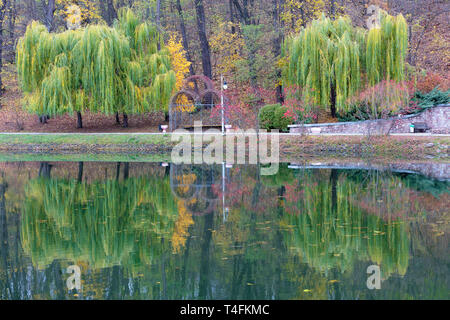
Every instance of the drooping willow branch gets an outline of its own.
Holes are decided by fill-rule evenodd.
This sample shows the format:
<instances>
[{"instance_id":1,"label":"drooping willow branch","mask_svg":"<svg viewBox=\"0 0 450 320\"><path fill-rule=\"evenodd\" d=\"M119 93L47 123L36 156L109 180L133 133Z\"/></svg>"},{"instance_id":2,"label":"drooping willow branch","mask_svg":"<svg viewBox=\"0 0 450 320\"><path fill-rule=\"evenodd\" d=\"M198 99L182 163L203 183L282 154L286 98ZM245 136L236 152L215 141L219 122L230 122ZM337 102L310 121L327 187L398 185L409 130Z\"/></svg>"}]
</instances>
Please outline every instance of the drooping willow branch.
<instances>
[{"instance_id":1,"label":"drooping willow branch","mask_svg":"<svg viewBox=\"0 0 450 320\"><path fill-rule=\"evenodd\" d=\"M314 21L296 36L287 40L284 45L284 54L287 58L283 79L285 85L290 86L294 85L301 88L304 101L310 105L318 105L324 108L331 106L332 114L349 111L348 100L364 85L374 85L383 80L403 81L404 77L404 63L407 47L407 25L403 16L392 17L382 12L380 28L375 28L370 31L353 27L349 19L341 17L334 21L324 16L320 19Z\"/></svg>"},{"instance_id":2,"label":"drooping willow branch","mask_svg":"<svg viewBox=\"0 0 450 320\"><path fill-rule=\"evenodd\" d=\"M28 111L37 114L60 115L68 113L88 111L110 115L119 112L130 114L139 114L150 111L167 109L169 100L175 86L176 79L170 63L170 55L155 27L145 23L140 23L131 11L123 12L113 28L102 25L91 25L83 29L73 30L60 33L49 33L43 25L34 22L28 27L24 37L20 39L17 48L17 63L19 79L25 94L24 104Z\"/></svg>"}]
</instances>

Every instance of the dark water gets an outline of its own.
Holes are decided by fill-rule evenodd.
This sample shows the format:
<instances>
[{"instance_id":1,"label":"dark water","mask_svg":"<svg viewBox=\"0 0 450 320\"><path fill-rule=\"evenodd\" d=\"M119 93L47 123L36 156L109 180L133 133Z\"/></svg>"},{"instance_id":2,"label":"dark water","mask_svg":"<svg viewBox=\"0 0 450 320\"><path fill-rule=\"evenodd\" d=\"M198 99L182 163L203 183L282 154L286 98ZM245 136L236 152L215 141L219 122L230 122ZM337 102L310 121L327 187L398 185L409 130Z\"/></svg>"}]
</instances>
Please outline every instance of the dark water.
<instances>
[{"instance_id":1,"label":"dark water","mask_svg":"<svg viewBox=\"0 0 450 320\"><path fill-rule=\"evenodd\" d=\"M378 171L325 169L290 169L287 164L281 166L278 175L269 177L261 176L258 166L162 166L158 164L92 163L2 163L0 169L0 299L449 299L449 230L450 184L419 175ZM381 271L381 289L369 290L367 286L367 267L378 264ZM67 289L67 267L77 265L81 270L81 290Z\"/></svg>"}]
</instances>

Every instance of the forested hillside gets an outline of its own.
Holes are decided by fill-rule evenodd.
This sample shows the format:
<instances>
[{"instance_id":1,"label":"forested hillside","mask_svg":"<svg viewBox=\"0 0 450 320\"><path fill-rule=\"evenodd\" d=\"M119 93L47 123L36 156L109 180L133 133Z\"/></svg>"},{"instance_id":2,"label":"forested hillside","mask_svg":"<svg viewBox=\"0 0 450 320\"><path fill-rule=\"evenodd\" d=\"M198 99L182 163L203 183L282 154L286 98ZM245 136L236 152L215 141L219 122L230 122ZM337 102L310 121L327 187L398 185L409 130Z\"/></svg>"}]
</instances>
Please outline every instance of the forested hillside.
<instances>
[{"instance_id":1,"label":"forested hillside","mask_svg":"<svg viewBox=\"0 0 450 320\"><path fill-rule=\"evenodd\" d=\"M85 28L90 25L102 24L117 28L117 20L127 8L131 8L139 21L156 28L172 55L171 63L177 76L177 89L181 85L182 79L190 75L203 74L220 84L220 76L224 76L230 87L227 93L234 105L240 105L236 113L257 117L257 112L250 108L283 101L289 110L289 96L286 92L287 86L283 76L290 55L286 44L309 26L312 21L326 17L332 21L345 16L352 28L368 29L368 21L373 13L370 5L375 5L388 15L395 17L401 15L405 18L408 43L406 51L404 72L406 85L414 86L412 97L415 91L430 92L437 86L443 91L448 90L450 74L450 28L449 24L450 4L447 0L295 0L109 0L102 1L71 0L1 0L0 5L0 65L1 69L0 86L2 94L2 130L41 129L23 111L21 104L22 93L16 75L17 44L32 21L39 21L50 34L60 34L68 29ZM331 114L317 111L310 119L329 120ZM347 102L345 118L355 116L349 113L352 106L349 101L339 101L339 92L337 105ZM156 123L162 122L160 116L151 115L151 119ZM77 5L82 11L73 13L73 5ZM366 88L358 88L357 92L363 94ZM121 112L127 108L116 106ZM362 77L367 77L364 71ZM62 120L62 127L66 127Z\"/></svg>"}]
</instances>

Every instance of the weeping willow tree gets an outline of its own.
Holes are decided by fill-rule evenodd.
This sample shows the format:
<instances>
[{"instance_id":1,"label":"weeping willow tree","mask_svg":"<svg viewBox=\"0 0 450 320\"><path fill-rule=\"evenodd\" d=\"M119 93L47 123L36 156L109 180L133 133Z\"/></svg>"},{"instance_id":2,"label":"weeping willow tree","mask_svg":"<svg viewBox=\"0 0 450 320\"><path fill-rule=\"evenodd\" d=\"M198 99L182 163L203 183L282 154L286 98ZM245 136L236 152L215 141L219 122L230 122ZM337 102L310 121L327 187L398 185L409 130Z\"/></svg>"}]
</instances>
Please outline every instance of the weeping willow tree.
<instances>
[{"instance_id":1,"label":"weeping willow tree","mask_svg":"<svg viewBox=\"0 0 450 320\"><path fill-rule=\"evenodd\" d=\"M37 22L33 22L27 29L25 35L19 40L17 48L17 63L19 80L25 95L24 104L28 111L39 115L46 114L51 116L77 112L78 116L78 127L82 127L81 113L87 111L109 115L119 112L126 114L141 114L149 111L164 110L168 109L168 102L175 86L176 79L170 63L170 53L164 46L162 39L155 26L140 22L130 10L123 12L113 28L102 25L91 25L83 29L72 30L57 34L49 33L45 27Z\"/></svg>"},{"instance_id":2,"label":"weeping willow tree","mask_svg":"<svg viewBox=\"0 0 450 320\"><path fill-rule=\"evenodd\" d=\"M126 266L135 275L145 267L150 265L166 251L171 249L166 247L170 242L161 242L162 238L171 239L178 213L177 205L172 196L169 178L162 181L155 177L139 177L122 181L112 180L89 183L81 183L77 180L40 178L30 181L25 190L26 200L21 221L22 237L22 245L26 253L31 256L33 264L38 268L44 268L57 259L87 262L94 270L118 265Z\"/></svg>"},{"instance_id":3,"label":"weeping willow tree","mask_svg":"<svg viewBox=\"0 0 450 320\"><path fill-rule=\"evenodd\" d=\"M310 106L316 105L326 108L330 107L333 118L337 112L349 112L348 100L365 84L367 78L368 84L372 85L384 79L390 79L400 81L404 78L403 68L407 45L407 24L402 15L395 17L390 16L382 11L381 26L370 31L353 27L351 21L347 18L342 17L332 20L324 16L302 29L298 35L287 40L284 45L284 55L288 58L283 73L283 82L285 86L297 86L301 89L304 102Z\"/></svg>"}]
</instances>

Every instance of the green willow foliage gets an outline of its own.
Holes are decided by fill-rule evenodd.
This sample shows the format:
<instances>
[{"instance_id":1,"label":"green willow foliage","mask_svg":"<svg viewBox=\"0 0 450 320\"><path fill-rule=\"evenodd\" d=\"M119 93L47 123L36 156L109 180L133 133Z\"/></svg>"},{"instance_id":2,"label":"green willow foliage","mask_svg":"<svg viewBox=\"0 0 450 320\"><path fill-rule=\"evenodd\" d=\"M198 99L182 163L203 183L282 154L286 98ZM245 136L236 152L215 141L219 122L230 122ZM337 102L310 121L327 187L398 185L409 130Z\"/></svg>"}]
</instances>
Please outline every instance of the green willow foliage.
<instances>
[{"instance_id":1,"label":"green willow foliage","mask_svg":"<svg viewBox=\"0 0 450 320\"><path fill-rule=\"evenodd\" d=\"M39 178L30 181L25 190L26 196L21 224L22 244L25 252L31 256L33 264L39 268L44 268L56 259L87 262L94 269L109 267L117 265L127 266L133 273L140 272L143 266L152 264L152 261L170 249L163 244L171 241L162 242L162 238L170 239L178 216L178 210L171 192L169 179L161 180L157 178L140 177L122 181L112 180L89 183L81 183L76 180Z\"/></svg>"},{"instance_id":2,"label":"green willow foliage","mask_svg":"<svg viewBox=\"0 0 450 320\"><path fill-rule=\"evenodd\" d=\"M25 94L24 104L28 111L39 114L58 115L67 113L88 111L107 114L122 112L129 114L138 114L153 110L166 110L176 82L175 73L171 70L170 55L155 27L145 23L140 23L130 10L122 13L114 28L101 25L91 25L85 28L56 34L48 32L44 26L35 21L29 26L23 38L19 40L17 48L17 63L19 79Z\"/></svg>"},{"instance_id":3,"label":"green willow foliage","mask_svg":"<svg viewBox=\"0 0 450 320\"><path fill-rule=\"evenodd\" d=\"M383 278L387 278L393 273L404 275L408 268L410 252L409 244L410 240L406 223L401 219L396 219L391 216L382 218L363 207L360 203L378 203L375 195L382 189L376 179L370 182L368 198L361 202L357 195L362 191L359 184L344 178L339 179L336 184L336 198L334 204L331 190L332 186L329 180L319 179L313 175L305 173L302 180L300 190L295 190L301 195L298 200L287 202L286 206L295 208L294 212L285 216L282 223L287 229L285 236L287 246L299 254L305 262L317 270L326 273L335 268L342 272L351 271L356 261L371 261L381 266ZM403 204L398 198L393 201L384 200L392 205ZM388 207L389 212L395 215L397 207ZM393 191L397 184L390 185Z\"/></svg>"},{"instance_id":4,"label":"green willow foliage","mask_svg":"<svg viewBox=\"0 0 450 320\"><path fill-rule=\"evenodd\" d=\"M408 27L405 19L401 14L395 17L386 14L382 14L381 19L381 27L371 29L368 33L367 37L366 58L366 67L368 82L372 86L383 80L403 81L405 76L404 74L405 68L405 59L407 51L408 41Z\"/></svg>"},{"instance_id":5,"label":"green willow foliage","mask_svg":"<svg viewBox=\"0 0 450 320\"><path fill-rule=\"evenodd\" d=\"M401 14L395 18L382 12L381 27L368 31L364 29L353 27L351 22L348 18L340 17L334 21L324 16L320 19L314 21L300 32L297 36L289 39L285 42L283 51L288 60L283 73L283 81L286 86L297 86L301 88L304 100L308 105L319 105L327 109L335 98L336 111L340 113L348 111L348 100L360 90L366 78L369 85L373 85L384 79L390 79L400 81L404 79L404 62L407 46L407 23Z\"/></svg>"}]
</instances>

